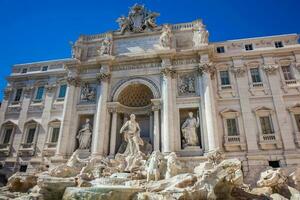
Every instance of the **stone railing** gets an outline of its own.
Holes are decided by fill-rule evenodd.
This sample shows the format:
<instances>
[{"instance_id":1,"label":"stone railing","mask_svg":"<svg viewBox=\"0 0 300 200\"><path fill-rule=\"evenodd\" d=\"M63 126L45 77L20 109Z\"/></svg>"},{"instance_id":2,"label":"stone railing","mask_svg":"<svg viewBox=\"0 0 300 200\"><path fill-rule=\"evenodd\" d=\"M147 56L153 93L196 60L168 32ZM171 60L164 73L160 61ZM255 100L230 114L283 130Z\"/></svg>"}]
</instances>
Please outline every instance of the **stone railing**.
<instances>
[{"instance_id":1,"label":"stone railing","mask_svg":"<svg viewBox=\"0 0 300 200\"><path fill-rule=\"evenodd\" d=\"M258 82L254 83L251 83L251 87L256 88L260 87L264 87L264 86L263 82Z\"/></svg>"},{"instance_id":2,"label":"stone railing","mask_svg":"<svg viewBox=\"0 0 300 200\"><path fill-rule=\"evenodd\" d=\"M291 86L296 85L300 85L300 80L294 79L290 79L292 80L285 80L285 84Z\"/></svg>"},{"instance_id":3,"label":"stone railing","mask_svg":"<svg viewBox=\"0 0 300 200\"><path fill-rule=\"evenodd\" d=\"M176 24L172 25L172 30L190 30L194 28L194 23L190 22L192 23L186 23Z\"/></svg>"},{"instance_id":4,"label":"stone railing","mask_svg":"<svg viewBox=\"0 0 300 200\"><path fill-rule=\"evenodd\" d=\"M225 136L225 142L232 143L239 143L241 140L239 135L235 135L237 136Z\"/></svg>"},{"instance_id":5,"label":"stone railing","mask_svg":"<svg viewBox=\"0 0 300 200\"><path fill-rule=\"evenodd\" d=\"M274 147L280 149L278 148L282 148L282 143L277 132L273 132L273 133L262 134L261 132L259 135L259 143L262 149L274 149Z\"/></svg>"},{"instance_id":6,"label":"stone railing","mask_svg":"<svg viewBox=\"0 0 300 200\"><path fill-rule=\"evenodd\" d=\"M244 141L244 137L240 135L229 136L227 135L225 136L224 137L224 146L226 151L235 151L246 150L246 145Z\"/></svg>"},{"instance_id":7,"label":"stone railing","mask_svg":"<svg viewBox=\"0 0 300 200\"><path fill-rule=\"evenodd\" d=\"M105 33L101 34L89 35L81 35L79 40L81 40L85 42L94 41L101 40L107 36L107 34Z\"/></svg>"}]
</instances>

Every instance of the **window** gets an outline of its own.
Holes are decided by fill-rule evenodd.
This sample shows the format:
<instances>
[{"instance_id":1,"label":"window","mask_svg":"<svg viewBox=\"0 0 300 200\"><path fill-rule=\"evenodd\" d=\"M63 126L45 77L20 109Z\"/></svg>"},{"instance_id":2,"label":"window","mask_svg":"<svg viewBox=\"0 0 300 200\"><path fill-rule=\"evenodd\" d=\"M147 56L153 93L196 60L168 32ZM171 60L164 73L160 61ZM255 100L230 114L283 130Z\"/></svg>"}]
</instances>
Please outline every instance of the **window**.
<instances>
[{"instance_id":1,"label":"window","mask_svg":"<svg viewBox=\"0 0 300 200\"><path fill-rule=\"evenodd\" d=\"M300 114L295 114L294 116L295 118L298 130L300 133Z\"/></svg>"},{"instance_id":2,"label":"window","mask_svg":"<svg viewBox=\"0 0 300 200\"><path fill-rule=\"evenodd\" d=\"M260 117L260 120L262 132L264 134L272 134L274 133L272 125L271 118L270 116L262 116L264 117Z\"/></svg>"},{"instance_id":3,"label":"window","mask_svg":"<svg viewBox=\"0 0 300 200\"><path fill-rule=\"evenodd\" d=\"M253 83L257 83L261 82L261 77L260 76L259 69L257 68L251 68L250 70L252 81Z\"/></svg>"},{"instance_id":4,"label":"window","mask_svg":"<svg viewBox=\"0 0 300 200\"><path fill-rule=\"evenodd\" d=\"M250 51L253 50L253 45L251 44L245 44L245 49L246 51Z\"/></svg>"},{"instance_id":5,"label":"window","mask_svg":"<svg viewBox=\"0 0 300 200\"><path fill-rule=\"evenodd\" d=\"M4 135L3 142L1 143L5 144L9 144L10 142L11 137L13 130L13 128L6 128L4 132Z\"/></svg>"},{"instance_id":6,"label":"window","mask_svg":"<svg viewBox=\"0 0 300 200\"><path fill-rule=\"evenodd\" d=\"M280 168L280 162L278 161L269 161L269 166L273 168Z\"/></svg>"},{"instance_id":7,"label":"window","mask_svg":"<svg viewBox=\"0 0 300 200\"><path fill-rule=\"evenodd\" d=\"M61 85L59 91L58 98L64 98L66 94L67 85L65 84L63 85Z\"/></svg>"},{"instance_id":8,"label":"window","mask_svg":"<svg viewBox=\"0 0 300 200\"><path fill-rule=\"evenodd\" d=\"M23 89L21 88L20 88L16 90L14 101L18 102L19 101L20 101L22 94Z\"/></svg>"},{"instance_id":9,"label":"window","mask_svg":"<svg viewBox=\"0 0 300 200\"><path fill-rule=\"evenodd\" d=\"M292 80L293 78L291 71L291 70L290 66L282 66L281 68L283 73L284 79L287 80Z\"/></svg>"},{"instance_id":10,"label":"window","mask_svg":"<svg viewBox=\"0 0 300 200\"><path fill-rule=\"evenodd\" d=\"M21 73L25 74L23 73L27 73L27 68L23 68L21 72Z\"/></svg>"},{"instance_id":11,"label":"window","mask_svg":"<svg viewBox=\"0 0 300 200\"><path fill-rule=\"evenodd\" d=\"M37 88L37 90L35 100L42 100L44 92L44 86L41 86Z\"/></svg>"},{"instance_id":12,"label":"window","mask_svg":"<svg viewBox=\"0 0 300 200\"><path fill-rule=\"evenodd\" d=\"M282 48L283 46L283 45L282 41L275 41L275 43L274 43L276 48Z\"/></svg>"},{"instance_id":13,"label":"window","mask_svg":"<svg viewBox=\"0 0 300 200\"><path fill-rule=\"evenodd\" d=\"M18 171L22 172L26 172L27 170L27 165L20 165L20 170Z\"/></svg>"},{"instance_id":14,"label":"window","mask_svg":"<svg viewBox=\"0 0 300 200\"><path fill-rule=\"evenodd\" d=\"M53 143L57 143L59 135L60 129L59 127L54 127L52 130L51 142Z\"/></svg>"},{"instance_id":15,"label":"window","mask_svg":"<svg viewBox=\"0 0 300 200\"><path fill-rule=\"evenodd\" d=\"M34 138L36 130L36 127L31 127L28 129L27 140L26 138L26 143L31 144L29 143L33 143Z\"/></svg>"},{"instance_id":16,"label":"window","mask_svg":"<svg viewBox=\"0 0 300 200\"><path fill-rule=\"evenodd\" d=\"M220 71L221 85L230 85L229 72L227 71Z\"/></svg>"},{"instance_id":17,"label":"window","mask_svg":"<svg viewBox=\"0 0 300 200\"><path fill-rule=\"evenodd\" d=\"M225 49L224 46L220 46L216 48L218 54L219 53L225 53Z\"/></svg>"},{"instance_id":18,"label":"window","mask_svg":"<svg viewBox=\"0 0 300 200\"><path fill-rule=\"evenodd\" d=\"M48 66L43 66L42 69L42 71L47 71L48 70Z\"/></svg>"},{"instance_id":19,"label":"window","mask_svg":"<svg viewBox=\"0 0 300 200\"><path fill-rule=\"evenodd\" d=\"M228 136L234 136L239 135L238 132L237 126L237 122L236 118L232 118L230 119L226 119L228 134Z\"/></svg>"}]
</instances>

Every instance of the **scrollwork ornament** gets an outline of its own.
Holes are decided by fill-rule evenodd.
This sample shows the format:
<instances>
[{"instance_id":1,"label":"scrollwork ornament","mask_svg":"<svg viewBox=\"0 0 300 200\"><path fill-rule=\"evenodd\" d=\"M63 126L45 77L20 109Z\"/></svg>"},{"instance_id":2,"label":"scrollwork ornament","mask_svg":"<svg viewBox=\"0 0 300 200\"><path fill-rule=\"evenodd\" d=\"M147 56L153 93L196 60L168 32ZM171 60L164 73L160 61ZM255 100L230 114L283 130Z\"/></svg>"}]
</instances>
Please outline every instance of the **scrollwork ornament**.
<instances>
[{"instance_id":1,"label":"scrollwork ornament","mask_svg":"<svg viewBox=\"0 0 300 200\"><path fill-rule=\"evenodd\" d=\"M111 75L109 74L111 73L100 72L102 73L98 73L97 72L96 77L99 82L108 81L109 80Z\"/></svg>"},{"instance_id":2,"label":"scrollwork ornament","mask_svg":"<svg viewBox=\"0 0 300 200\"><path fill-rule=\"evenodd\" d=\"M263 69L266 73L266 74L271 75L275 75L279 66L275 64L268 64L270 65L265 65L264 64Z\"/></svg>"},{"instance_id":3,"label":"scrollwork ornament","mask_svg":"<svg viewBox=\"0 0 300 200\"><path fill-rule=\"evenodd\" d=\"M49 85L45 85L45 87L46 91L51 92L58 86L55 84L47 84Z\"/></svg>"},{"instance_id":4,"label":"scrollwork ornament","mask_svg":"<svg viewBox=\"0 0 300 200\"><path fill-rule=\"evenodd\" d=\"M31 95L34 88L33 86L28 86L24 88L24 94L27 98L28 97Z\"/></svg>"},{"instance_id":5,"label":"scrollwork ornament","mask_svg":"<svg viewBox=\"0 0 300 200\"><path fill-rule=\"evenodd\" d=\"M245 67L241 66L237 67L233 67L231 70L233 74L237 77L243 77L246 71Z\"/></svg>"}]
</instances>

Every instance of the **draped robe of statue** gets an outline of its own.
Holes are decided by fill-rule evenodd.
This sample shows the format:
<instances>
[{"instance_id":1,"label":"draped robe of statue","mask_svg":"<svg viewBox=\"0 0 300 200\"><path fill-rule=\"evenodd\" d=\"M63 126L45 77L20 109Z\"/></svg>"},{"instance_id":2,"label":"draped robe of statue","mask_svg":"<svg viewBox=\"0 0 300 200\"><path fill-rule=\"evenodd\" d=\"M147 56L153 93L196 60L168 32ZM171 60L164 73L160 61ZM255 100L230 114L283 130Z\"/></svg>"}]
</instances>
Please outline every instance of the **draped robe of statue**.
<instances>
[{"instance_id":1,"label":"draped robe of statue","mask_svg":"<svg viewBox=\"0 0 300 200\"><path fill-rule=\"evenodd\" d=\"M143 141L140 137L140 128L139 124L135 121L135 115L132 114L130 117L130 120L129 120L124 124L120 130L120 133L124 133L124 138L127 143L126 149L124 153L125 156L130 155L137 155L140 150L140 145L143 145Z\"/></svg>"},{"instance_id":2,"label":"draped robe of statue","mask_svg":"<svg viewBox=\"0 0 300 200\"><path fill-rule=\"evenodd\" d=\"M199 127L199 117L197 117L197 119L194 117L192 111L191 113L190 111L189 116L185 121L182 126L182 130L183 136L186 142L185 146L197 146L199 145L199 141L196 129Z\"/></svg>"},{"instance_id":3,"label":"draped robe of statue","mask_svg":"<svg viewBox=\"0 0 300 200\"><path fill-rule=\"evenodd\" d=\"M77 138L79 142L79 149L88 149L90 148L92 132L92 128L89 122L89 119L86 119L86 123L84 124L82 129L80 130L79 131L78 136L77 134Z\"/></svg>"}]
</instances>

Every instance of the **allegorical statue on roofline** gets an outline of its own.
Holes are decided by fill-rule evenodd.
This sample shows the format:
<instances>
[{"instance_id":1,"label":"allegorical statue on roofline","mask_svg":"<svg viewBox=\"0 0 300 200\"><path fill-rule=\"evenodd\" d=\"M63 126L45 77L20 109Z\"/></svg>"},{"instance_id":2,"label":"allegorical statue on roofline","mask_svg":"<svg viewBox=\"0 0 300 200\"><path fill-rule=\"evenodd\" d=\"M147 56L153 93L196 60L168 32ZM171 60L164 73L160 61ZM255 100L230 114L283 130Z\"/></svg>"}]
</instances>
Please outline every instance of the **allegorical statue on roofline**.
<instances>
[{"instance_id":1,"label":"allegorical statue on roofline","mask_svg":"<svg viewBox=\"0 0 300 200\"><path fill-rule=\"evenodd\" d=\"M157 26L156 21L156 17L157 17L161 14L154 12L152 12L148 10L142 5L135 4L135 5L131 7L127 17L123 16L120 17L115 21L119 23L120 33L123 34L126 32L137 33L144 32L142 31L149 30L154 30Z\"/></svg>"}]
</instances>

